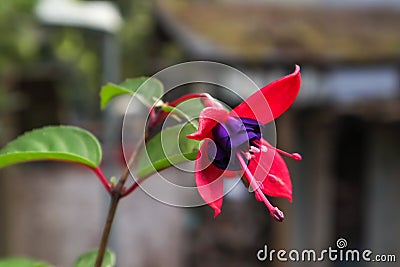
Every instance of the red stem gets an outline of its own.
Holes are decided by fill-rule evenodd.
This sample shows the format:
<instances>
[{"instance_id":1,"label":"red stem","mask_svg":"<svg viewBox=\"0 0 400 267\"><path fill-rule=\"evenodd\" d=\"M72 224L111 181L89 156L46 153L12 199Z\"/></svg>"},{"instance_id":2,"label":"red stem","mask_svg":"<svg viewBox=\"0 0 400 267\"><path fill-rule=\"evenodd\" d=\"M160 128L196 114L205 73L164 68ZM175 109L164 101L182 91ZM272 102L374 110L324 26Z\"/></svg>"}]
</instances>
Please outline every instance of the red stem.
<instances>
[{"instance_id":1,"label":"red stem","mask_svg":"<svg viewBox=\"0 0 400 267\"><path fill-rule=\"evenodd\" d=\"M209 95L205 93L199 93L195 94L188 94L181 97L167 104L170 106L172 106L174 107L182 102L187 100L189 99L205 97L209 97Z\"/></svg>"},{"instance_id":2,"label":"red stem","mask_svg":"<svg viewBox=\"0 0 400 267\"><path fill-rule=\"evenodd\" d=\"M125 190L124 191L122 195L121 194L121 198L122 198L128 195L133 192L133 191L139 187L139 182L137 182L135 181L132 185Z\"/></svg>"},{"instance_id":3,"label":"red stem","mask_svg":"<svg viewBox=\"0 0 400 267\"><path fill-rule=\"evenodd\" d=\"M112 192L112 188L110 183L100 168L101 167L97 167L95 168L91 168L95 173L107 191L107 192L111 194Z\"/></svg>"},{"instance_id":4,"label":"red stem","mask_svg":"<svg viewBox=\"0 0 400 267\"><path fill-rule=\"evenodd\" d=\"M171 102L167 103L166 104L171 107L175 107L181 103L187 100L196 98L200 98L204 106L209 107L213 107L215 106L220 107L220 104L214 101L212 97L209 94L205 93L196 93L192 94L188 94L181 97ZM156 115L152 114L150 122L148 125L148 129L151 129L163 121L164 121L167 116L168 112L164 111L162 111ZM151 112L154 112L153 107Z\"/></svg>"}]
</instances>

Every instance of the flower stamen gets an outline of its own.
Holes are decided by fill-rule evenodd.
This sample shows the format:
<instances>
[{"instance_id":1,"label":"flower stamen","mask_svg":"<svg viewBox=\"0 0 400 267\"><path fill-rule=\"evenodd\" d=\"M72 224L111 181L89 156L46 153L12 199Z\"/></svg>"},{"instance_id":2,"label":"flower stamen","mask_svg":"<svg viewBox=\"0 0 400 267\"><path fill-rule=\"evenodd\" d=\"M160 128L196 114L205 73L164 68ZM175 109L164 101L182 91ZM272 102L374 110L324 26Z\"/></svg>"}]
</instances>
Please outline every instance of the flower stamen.
<instances>
[{"instance_id":1,"label":"flower stamen","mask_svg":"<svg viewBox=\"0 0 400 267\"><path fill-rule=\"evenodd\" d=\"M278 182L278 178L274 175L272 174L268 174L268 176L267 176L270 182L274 184Z\"/></svg>"},{"instance_id":2,"label":"flower stamen","mask_svg":"<svg viewBox=\"0 0 400 267\"><path fill-rule=\"evenodd\" d=\"M287 152L272 146L268 144L265 145L268 145L266 146L260 142L262 141L256 140L255 143L256 144L261 147L261 151L266 152L267 146L268 146L268 148L276 150L277 152L281 154L289 157L297 161L301 161L302 160L302 156L298 153L289 153Z\"/></svg>"},{"instance_id":3,"label":"flower stamen","mask_svg":"<svg viewBox=\"0 0 400 267\"><path fill-rule=\"evenodd\" d=\"M254 146L250 146L249 152L250 151L252 153L260 153L260 149Z\"/></svg>"},{"instance_id":4,"label":"flower stamen","mask_svg":"<svg viewBox=\"0 0 400 267\"><path fill-rule=\"evenodd\" d=\"M274 184L277 183L281 184L282 185L286 184L282 181L282 179L272 174L268 174L267 176L270 182Z\"/></svg>"},{"instance_id":5,"label":"flower stamen","mask_svg":"<svg viewBox=\"0 0 400 267\"><path fill-rule=\"evenodd\" d=\"M283 212L279 210L279 208L273 206L268 200L264 194L261 190L261 187L257 182L251 173L242 157L241 157L240 153L236 153L239 160L241 166L244 171L244 175L247 179L254 191L256 199L261 202L265 204L269 211L271 216L275 221L282 222L284 218L284 214Z\"/></svg>"},{"instance_id":6,"label":"flower stamen","mask_svg":"<svg viewBox=\"0 0 400 267\"><path fill-rule=\"evenodd\" d=\"M248 161L254 158L256 157L251 153L249 152L242 152L244 156Z\"/></svg>"}]
</instances>

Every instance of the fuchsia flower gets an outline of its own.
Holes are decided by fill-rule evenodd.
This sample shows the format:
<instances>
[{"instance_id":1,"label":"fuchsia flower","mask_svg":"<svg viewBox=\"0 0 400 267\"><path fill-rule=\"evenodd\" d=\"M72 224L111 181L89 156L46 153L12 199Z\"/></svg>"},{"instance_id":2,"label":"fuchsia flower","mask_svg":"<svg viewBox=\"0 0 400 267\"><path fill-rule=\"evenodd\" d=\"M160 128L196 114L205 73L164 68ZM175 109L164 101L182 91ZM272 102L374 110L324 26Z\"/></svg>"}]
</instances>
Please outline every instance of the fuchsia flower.
<instances>
[{"instance_id":1,"label":"fuchsia flower","mask_svg":"<svg viewBox=\"0 0 400 267\"><path fill-rule=\"evenodd\" d=\"M205 107L200 114L198 131L186 137L197 140L204 140L197 157L195 165L195 178L198 191L203 199L214 211L214 217L220 213L224 194L223 185L223 178L241 175L248 182L258 201L264 202L272 217L277 221L281 221L285 218L283 212L269 202L265 195L286 198L292 202L292 186L288 169L280 154L288 156L296 160L301 160L301 156L296 153L290 154L274 147L262 138L262 126L277 118L291 106L298 94L301 82L300 67L296 65L295 71L291 74L281 78L269 84L252 95L229 113L217 102L210 97L202 97Z\"/></svg>"}]
</instances>

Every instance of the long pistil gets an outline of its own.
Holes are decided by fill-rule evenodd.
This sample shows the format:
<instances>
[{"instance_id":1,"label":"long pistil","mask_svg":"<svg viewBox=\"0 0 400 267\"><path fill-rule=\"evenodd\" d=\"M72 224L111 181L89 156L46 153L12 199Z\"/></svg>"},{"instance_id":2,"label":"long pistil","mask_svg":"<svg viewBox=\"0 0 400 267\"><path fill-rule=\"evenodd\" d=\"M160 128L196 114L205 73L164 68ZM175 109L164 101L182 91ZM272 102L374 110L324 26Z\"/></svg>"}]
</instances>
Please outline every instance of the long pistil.
<instances>
[{"instance_id":1,"label":"long pistil","mask_svg":"<svg viewBox=\"0 0 400 267\"><path fill-rule=\"evenodd\" d=\"M237 152L237 156L241 166L244 171L244 174L250 185L253 189L257 200L261 201L265 204L269 211L272 218L278 222L282 222L284 218L284 213L277 208L272 205L261 190L260 185L258 185L255 179L248 168L245 162L240 153L241 152Z\"/></svg>"}]
</instances>

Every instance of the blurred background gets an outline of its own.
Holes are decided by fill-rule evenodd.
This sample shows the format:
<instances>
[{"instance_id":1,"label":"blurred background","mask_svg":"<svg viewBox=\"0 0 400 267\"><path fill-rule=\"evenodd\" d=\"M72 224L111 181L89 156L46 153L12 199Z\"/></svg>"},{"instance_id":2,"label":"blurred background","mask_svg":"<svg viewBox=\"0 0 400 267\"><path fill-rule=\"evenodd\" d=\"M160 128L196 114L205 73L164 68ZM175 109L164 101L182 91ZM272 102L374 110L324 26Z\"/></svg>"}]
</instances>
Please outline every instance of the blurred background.
<instances>
[{"instance_id":1,"label":"blurred background","mask_svg":"<svg viewBox=\"0 0 400 267\"><path fill-rule=\"evenodd\" d=\"M293 181L293 203L272 199L287 215L282 224L274 223L263 205L255 200L242 185L224 199L223 213L215 219L209 207L187 209L174 207L160 203L139 190L122 201L114 228L110 245L117 253L118 266L281 266L280 262L260 262L255 254L266 245L271 249L314 249L318 251L336 246L337 238L345 238L350 249L369 249L378 254L396 254L398 262L400 255L400 214L397 205L400 200L400 2L396 0L247 0L164 0L156 1L126 0L104 1L42 0L2 0L0 7L0 146L27 130L50 124L72 124L91 130L105 144L103 165L108 175L118 175L123 167L120 150L120 133L124 106L118 101L104 112L100 112L98 95L101 85L107 82L120 82L125 78L153 74L171 65L191 60L209 60L224 63L239 69L255 81L260 87L281 76L292 72L295 64L301 65L303 82L301 92L294 106L276 121L278 146L283 149L302 153L304 160L298 163L287 160ZM79 254L98 245L109 199L94 176L83 168L62 163L34 163L15 166L0 170L0 256L25 256L45 260L58 266L69 266ZM365 262L314 262L284 263L291 266L365 266ZM224 91L210 90L211 94L234 106L238 101L224 95ZM223 84L235 84L235 77L220 75ZM145 120L139 110L131 116L139 122ZM168 170L169 175L178 176L174 170ZM383 266L382 262L371 264L367 266ZM157 180L148 180L157 187Z\"/></svg>"}]
</instances>

